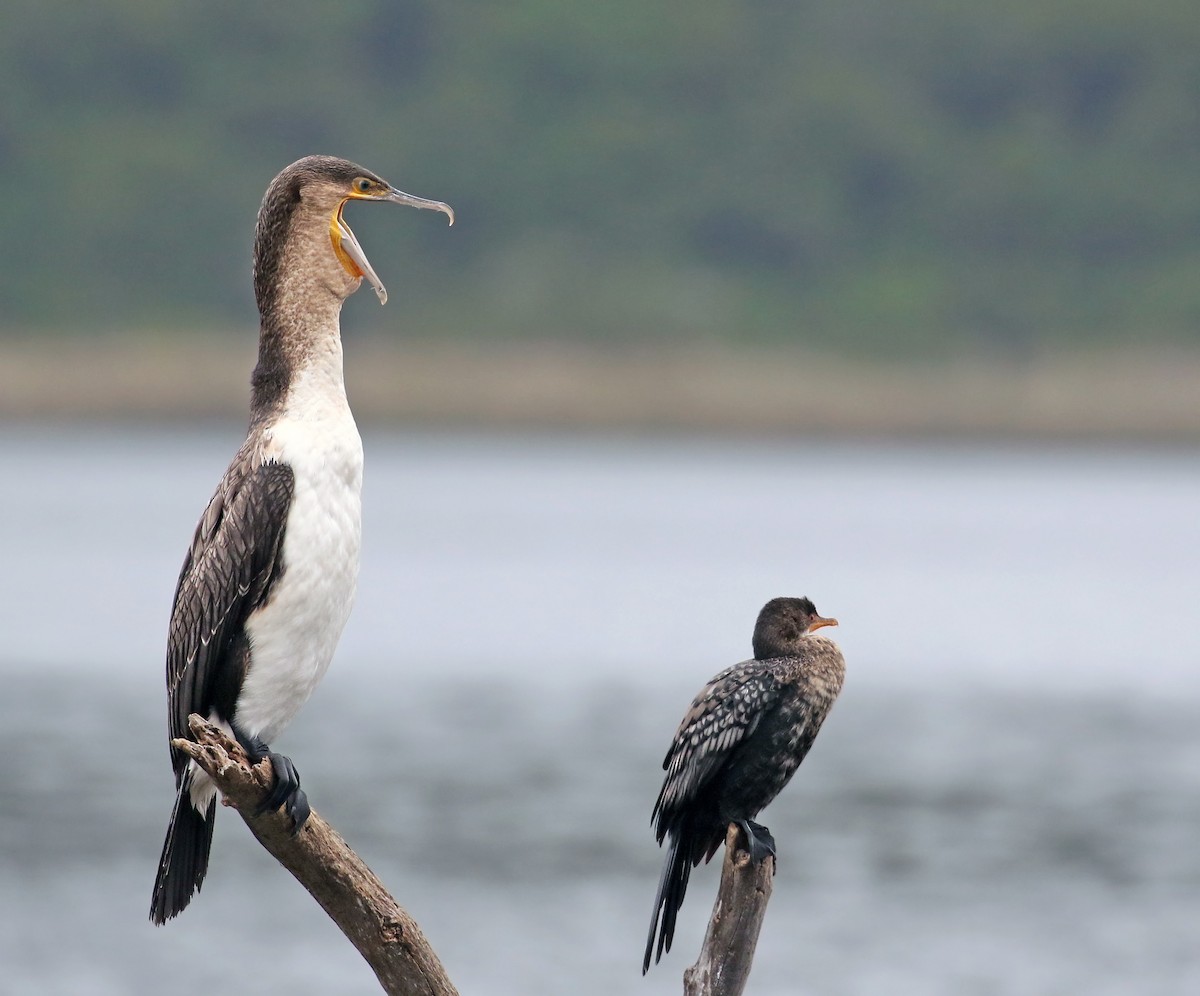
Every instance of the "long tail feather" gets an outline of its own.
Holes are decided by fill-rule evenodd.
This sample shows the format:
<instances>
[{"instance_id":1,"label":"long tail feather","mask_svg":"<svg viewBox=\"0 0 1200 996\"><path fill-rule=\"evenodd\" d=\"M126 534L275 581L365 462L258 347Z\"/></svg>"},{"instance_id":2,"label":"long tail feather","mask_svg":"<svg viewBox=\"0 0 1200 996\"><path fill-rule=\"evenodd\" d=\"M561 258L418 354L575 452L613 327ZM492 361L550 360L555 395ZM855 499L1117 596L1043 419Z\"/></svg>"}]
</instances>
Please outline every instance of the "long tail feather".
<instances>
[{"instance_id":1,"label":"long tail feather","mask_svg":"<svg viewBox=\"0 0 1200 996\"><path fill-rule=\"evenodd\" d=\"M670 833L668 849L660 878L643 960L643 974L647 973L653 952L655 964L661 959L663 953L670 950L674 933L677 913L684 899L692 865L691 855L692 847L680 831Z\"/></svg>"},{"instance_id":2,"label":"long tail feather","mask_svg":"<svg viewBox=\"0 0 1200 996\"><path fill-rule=\"evenodd\" d=\"M215 821L216 798L212 798L203 815L193 806L190 795L191 778L185 775L179 788L159 863L153 894L150 915L152 922L160 925L184 910L203 883L207 870Z\"/></svg>"}]
</instances>

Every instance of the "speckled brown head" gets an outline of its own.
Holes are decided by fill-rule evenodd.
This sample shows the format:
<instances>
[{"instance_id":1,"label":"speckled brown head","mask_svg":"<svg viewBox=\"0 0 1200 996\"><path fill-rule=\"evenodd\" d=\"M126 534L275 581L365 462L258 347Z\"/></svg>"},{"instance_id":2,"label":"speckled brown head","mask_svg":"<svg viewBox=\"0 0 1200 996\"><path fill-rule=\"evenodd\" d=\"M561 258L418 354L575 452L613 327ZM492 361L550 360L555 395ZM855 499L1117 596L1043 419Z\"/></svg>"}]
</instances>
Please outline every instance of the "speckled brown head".
<instances>
[{"instance_id":1,"label":"speckled brown head","mask_svg":"<svg viewBox=\"0 0 1200 996\"><path fill-rule=\"evenodd\" d=\"M838 625L837 620L820 616L811 600L806 597L780 597L771 600L761 610L756 622L752 642L754 657L759 660L764 660L796 654L801 638L823 627Z\"/></svg>"},{"instance_id":2,"label":"speckled brown head","mask_svg":"<svg viewBox=\"0 0 1200 996\"><path fill-rule=\"evenodd\" d=\"M265 316L271 311L278 296L290 243L302 235L296 219L320 216L321 224L304 226L302 234L313 242L297 254L316 269L324 268L344 274L341 297L355 291L364 277L371 283L383 304L388 294L342 215L345 205L352 200L387 202L443 212L454 222L453 210L445 203L422 199L400 191L372 172L347 160L326 156L309 156L292 163L278 174L267 189L258 216L254 249L254 287L259 310Z\"/></svg>"}]
</instances>

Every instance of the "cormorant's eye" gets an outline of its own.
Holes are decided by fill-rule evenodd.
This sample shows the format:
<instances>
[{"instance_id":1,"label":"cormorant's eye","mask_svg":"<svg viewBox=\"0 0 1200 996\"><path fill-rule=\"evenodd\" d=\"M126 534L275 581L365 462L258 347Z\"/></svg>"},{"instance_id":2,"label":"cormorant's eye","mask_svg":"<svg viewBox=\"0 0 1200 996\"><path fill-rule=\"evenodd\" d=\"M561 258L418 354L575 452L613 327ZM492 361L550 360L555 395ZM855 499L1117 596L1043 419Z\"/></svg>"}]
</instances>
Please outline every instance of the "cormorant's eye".
<instances>
[{"instance_id":1,"label":"cormorant's eye","mask_svg":"<svg viewBox=\"0 0 1200 996\"><path fill-rule=\"evenodd\" d=\"M366 178L360 178L355 181L354 185L357 190L364 193L370 190L371 186L371 181Z\"/></svg>"}]
</instances>

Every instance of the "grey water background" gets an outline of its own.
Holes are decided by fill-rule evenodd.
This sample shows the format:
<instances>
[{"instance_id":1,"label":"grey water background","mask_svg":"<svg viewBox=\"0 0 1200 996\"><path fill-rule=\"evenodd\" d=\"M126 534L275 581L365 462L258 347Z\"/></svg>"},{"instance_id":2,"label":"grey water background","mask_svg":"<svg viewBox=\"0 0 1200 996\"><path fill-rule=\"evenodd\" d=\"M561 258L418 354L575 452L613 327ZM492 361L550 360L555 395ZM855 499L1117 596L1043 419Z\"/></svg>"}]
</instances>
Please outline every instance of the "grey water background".
<instances>
[{"instance_id":1,"label":"grey water background","mask_svg":"<svg viewBox=\"0 0 1200 996\"><path fill-rule=\"evenodd\" d=\"M567 436L373 432L366 434L365 547L358 603L328 678L277 746L295 758L314 806L340 830L421 924L464 994L674 994L698 947L716 888L715 867L695 874L672 953L643 980L639 962L660 858L647 823L667 742L689 699L715 670L747 656L754 613L774 594L807 594L836 617L849 668L846 689L797 779L763 817L780 842L780 867L748 991L763 996L791 994L1179 994L1200 992L1200 639L1196 625L1200 476L1197 452ZM255 845L234 814L221 813L209 879L195 904L164 929L147 923L150 888L171 799L162 685L162 644L175 576L194 522L241 435L239 426L149 429L62 425L0 429L0 992L22 994L371 993L374 977L311 899Z\"/></svg>"}]
</instances>

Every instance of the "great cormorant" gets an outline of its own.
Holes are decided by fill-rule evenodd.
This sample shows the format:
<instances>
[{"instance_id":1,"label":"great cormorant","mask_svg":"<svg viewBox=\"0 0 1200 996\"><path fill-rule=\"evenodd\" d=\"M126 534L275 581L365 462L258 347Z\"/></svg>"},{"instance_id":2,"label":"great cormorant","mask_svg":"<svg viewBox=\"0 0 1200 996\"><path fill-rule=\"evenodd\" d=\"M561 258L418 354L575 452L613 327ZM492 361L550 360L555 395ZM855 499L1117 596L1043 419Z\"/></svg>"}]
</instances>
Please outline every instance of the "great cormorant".
<instances>
[{"instance_id":1,"label":"great cormorant","mask_svg":"<svg viewBox=\"0 0 1200 996\"><path fill-rule=\"evenodd\" d=\"M344 390L339 317L343 302L367 278L383 303L387 293L342 215L350 201L390 202L454 214L448 205L404 194L368 170L339 158L312 155L288 166L270 183L259 211L254 242L254 289L260 316L258 363L253 372L249 431L200 520L179 577L169 627L166 669L170 739L188 736L187 717L195 712L226 728L255 760L270 758L276 782L261 811L285 807L298 834L310 812L293 762L268 747L290 721L325 673L351 608L359 565L362 445ZM182 911L205 879L215 818L216 790L210 778L177 749L171 749L177 794L156 877L150 916L159 925Z\"/></svg>"}]
</instances>

